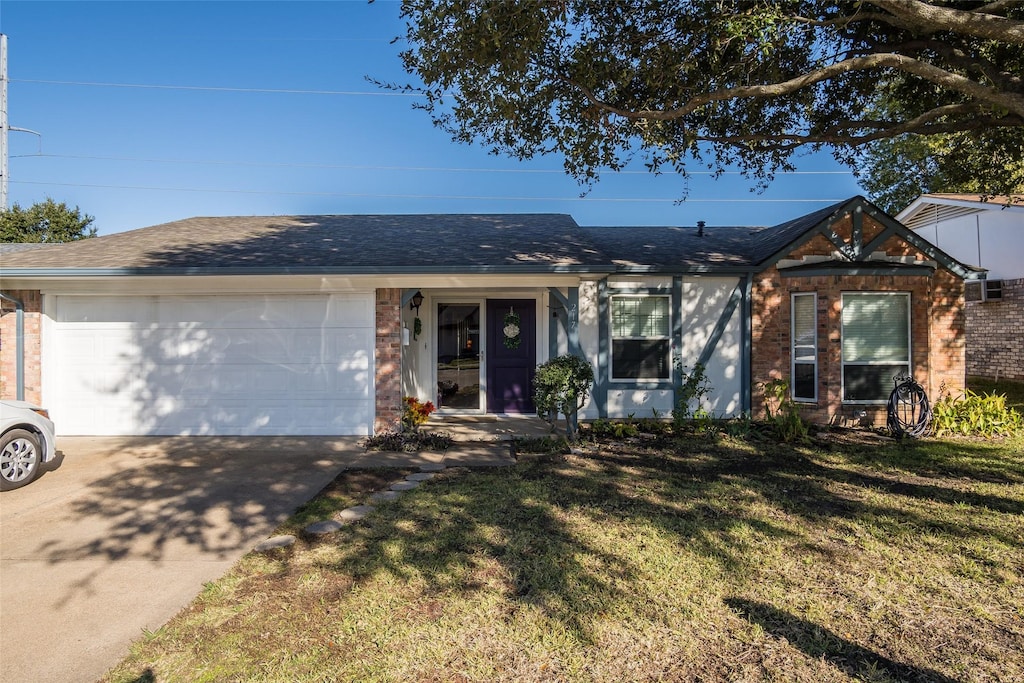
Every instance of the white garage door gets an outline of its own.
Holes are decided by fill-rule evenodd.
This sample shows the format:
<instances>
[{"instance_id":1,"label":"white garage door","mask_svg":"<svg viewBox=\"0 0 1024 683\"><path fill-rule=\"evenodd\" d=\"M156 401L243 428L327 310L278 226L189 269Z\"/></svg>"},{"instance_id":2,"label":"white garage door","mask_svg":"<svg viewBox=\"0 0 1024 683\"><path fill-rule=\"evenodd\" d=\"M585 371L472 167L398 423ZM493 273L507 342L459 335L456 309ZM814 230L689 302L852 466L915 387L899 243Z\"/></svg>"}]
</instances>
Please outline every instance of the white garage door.
<instances>
[{"instance_id":1,"label":"white garage door","mask_svg":"<svg viewBox=\"0 0 1024 683\"><path fill-rule=\"evenodd\" d=\"M373 418L373 385L374 310L372 293L336 295L242 296L58 296L56 302L52 349L47 354L46 398L60 435L361 435L371 433Z\"/></svg>"}]
</instances>

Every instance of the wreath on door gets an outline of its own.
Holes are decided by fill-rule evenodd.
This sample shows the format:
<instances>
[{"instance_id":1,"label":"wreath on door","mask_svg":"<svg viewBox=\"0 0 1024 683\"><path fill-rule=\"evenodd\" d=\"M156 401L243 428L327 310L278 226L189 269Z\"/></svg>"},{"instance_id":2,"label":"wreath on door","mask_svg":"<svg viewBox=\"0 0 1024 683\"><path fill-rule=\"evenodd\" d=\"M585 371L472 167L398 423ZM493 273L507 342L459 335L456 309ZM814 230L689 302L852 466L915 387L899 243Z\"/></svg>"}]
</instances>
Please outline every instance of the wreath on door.
<instances>
[{"instance_id":1,"label":"wreath on door","mask_svg":"<svg viewBox=\"0 0 1024 683\"><path fill-rule=\"evenodd\" d=\"M504 345L509 349L515 349L519 347L522 341L521 337L520 318L511 307L509 313L504 316L503 339Z\"/></svg>"}]
</instances>

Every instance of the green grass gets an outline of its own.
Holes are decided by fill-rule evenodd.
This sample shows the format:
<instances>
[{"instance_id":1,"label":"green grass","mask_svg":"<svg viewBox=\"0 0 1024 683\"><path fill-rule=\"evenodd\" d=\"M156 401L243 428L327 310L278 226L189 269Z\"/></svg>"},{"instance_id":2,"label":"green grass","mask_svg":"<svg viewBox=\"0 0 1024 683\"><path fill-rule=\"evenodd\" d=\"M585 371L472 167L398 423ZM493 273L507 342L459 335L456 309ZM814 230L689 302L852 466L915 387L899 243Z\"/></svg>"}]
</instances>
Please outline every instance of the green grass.
<instances>
[{"instance_id":1,"label":"green grass","mask_svg":"<svg viewBox=\"0 0 1024 683\"><path fill-rule=\"evenodd\" d=\"M590 444L577 454L524 455L514 468L482 471L450 470L327 539L303 539L290 549L248 555L169 624L134 644L130 656L107 676L108 681L637 681L646 680L763 681L1024 681L1024 441L925 440L900 443L865 431L820 433L809 446L794 448L723 438L673 440L667 436ZM364 500L385 473L348 472L300 514L303 521Z\"/></svg>"}]
</instances>

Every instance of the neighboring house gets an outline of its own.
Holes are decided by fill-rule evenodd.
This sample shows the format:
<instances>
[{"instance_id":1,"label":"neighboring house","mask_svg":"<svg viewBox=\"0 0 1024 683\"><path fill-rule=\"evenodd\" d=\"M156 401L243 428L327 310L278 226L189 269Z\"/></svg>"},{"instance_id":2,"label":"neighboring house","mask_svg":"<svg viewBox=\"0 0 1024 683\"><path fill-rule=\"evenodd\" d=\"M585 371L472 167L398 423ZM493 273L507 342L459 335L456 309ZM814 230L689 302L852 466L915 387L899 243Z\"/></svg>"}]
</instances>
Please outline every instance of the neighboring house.
<instances>
[{"instance_id":1,"label":"neighboring house","mask_svg":"<svg viewBox=\"0 0 1024 683\"><path fill-rule=\"evenodd\" d=\"M994 198L984 202L979 195L955 194L928 194L920 197L897 215L899 221L963 263L987 270L987 280L971 283L966 290L967 373L971 376L1024 380L1024 196Z\"/></svg>"},{"instance_id":2,"label":"neighboring house","mask_svg":"<svg viewBox=\"0 0 1024 683\"><path fill-rule=\"evenodd\" d=\"M531 382L536 364L560 354L574 353L590 360L597 380L584 417L669 416L681 373L703 363L712 388L704 406L718 417L763 412L760 382L792 378L792 396L813 421L882 420L894 373L910 371L933 395L942 383L958 389L964 383L963 280L978 275L859 196L772 228L708 227L580 227L566 215L413 215L196 218L2 257L3 294L23 311L23 334L15 345L13 315L5 315L1 324L3 396L14 396L18 360L27 399L47 404L61 434L360 435L395 426L400 418L403 394L440 402L442 413L528 413L533 409Z\"/></svg>"}]
</instances>

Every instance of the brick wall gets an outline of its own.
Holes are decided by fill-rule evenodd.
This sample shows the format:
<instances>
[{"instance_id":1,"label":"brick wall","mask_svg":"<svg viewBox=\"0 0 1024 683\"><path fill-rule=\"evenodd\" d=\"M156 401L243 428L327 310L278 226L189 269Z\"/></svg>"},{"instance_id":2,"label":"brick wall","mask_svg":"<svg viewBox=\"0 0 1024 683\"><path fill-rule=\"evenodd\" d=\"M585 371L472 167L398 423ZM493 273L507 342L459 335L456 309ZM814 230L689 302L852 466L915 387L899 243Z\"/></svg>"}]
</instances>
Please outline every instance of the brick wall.
<instances>
[{"instance_id":1,"label":"brick wall","mask_svg":"<svg viewBox=\"0 0 1024 683\"><path fill-rule=\"evenodd\" d=\"M399 427L402 414L401 375L402 334L401 313L401 290L396 288L382 288L376 290L376 305L375 322L376 326L375 357L375 410L374 433Z\"/></svg>"},{"instance_id":2,"label":"brick wall","mask_svg":"<svg viewBox=\"0 0 1024 683\"><path fill-rule=\"evenodd\" d=\"M758 384L775 379L791 379L791 293L816 292L818 311L818 399L816 403L799 405L804 416L815 423L857 424L862 410L872 424L885 425L885 406L842 405L841 300L843 292L909 292L911 297L911 358L914 377L920 382L932 401L938 398L941 385L957 391L963 388L966 374L963 281L947 271L938 269L931 275L896 275L876 276L826 275L783 278L775 267L755 276L752 292L752 385L753 410L756 417L764 417L763 393ZM834 245L823 237L816 237L788 257L798 259L808 255L828 255L835 251ZM890 256L913 254L901 240L893 238L882 247ZM876 229L865 216L865 234ZM834 228L842 235L844 226L841 221Z\"/></svg>"},{"instance_id":3,"label":"brick wall","mask_svg":"<svg viewBox=\"0 0 1024 683\"><path fill-rule=\"evenodd\" d=\"M985 302L969 302L966 309L967 349L967 374L992 379L1004 378L1024 381L1024 279L1011 280L1003 280L1001 300Z\"/></svg>"},{"instance_id":4,"label":"brick wall","mask_svg":"<svg viewBox=\"0 0 1024 683\"><path fill-rule=\"evenodd\" d=\"M41 293L35 290L5 290L4 294L19 300L24 304L23 332L24 356L24 400L38 404L43 404L41 384ZM17 398L17 381L16 377L17 361L16 306L3 298L0 319L0 398L13 399Z\"/></svg>"}]
</instances>

